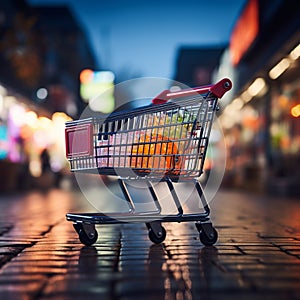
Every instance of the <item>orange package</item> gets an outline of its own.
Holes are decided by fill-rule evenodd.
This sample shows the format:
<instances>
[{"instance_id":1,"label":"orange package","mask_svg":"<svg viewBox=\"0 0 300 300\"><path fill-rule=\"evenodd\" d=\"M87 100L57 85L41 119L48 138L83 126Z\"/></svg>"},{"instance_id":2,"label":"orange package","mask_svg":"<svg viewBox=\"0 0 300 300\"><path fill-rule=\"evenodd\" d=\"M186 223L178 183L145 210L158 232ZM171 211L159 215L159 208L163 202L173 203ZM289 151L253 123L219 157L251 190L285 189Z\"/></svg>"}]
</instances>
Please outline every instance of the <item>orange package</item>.
<instances>
[{"instance_id":1,"label":"orange package","mask_svg":"<svg viewBox=\"0 0 300 300\"><path fill-rule=\"evenodd\" d=\"M155 171L166 172L172 170L181 168L181 158L178 152L178 148L176 144L178 143L171 141L167 138L160 135L149 136L147 134L140 137L138 143L132 146L131 168L154 169Z\"/></svg>"}]
</instances>

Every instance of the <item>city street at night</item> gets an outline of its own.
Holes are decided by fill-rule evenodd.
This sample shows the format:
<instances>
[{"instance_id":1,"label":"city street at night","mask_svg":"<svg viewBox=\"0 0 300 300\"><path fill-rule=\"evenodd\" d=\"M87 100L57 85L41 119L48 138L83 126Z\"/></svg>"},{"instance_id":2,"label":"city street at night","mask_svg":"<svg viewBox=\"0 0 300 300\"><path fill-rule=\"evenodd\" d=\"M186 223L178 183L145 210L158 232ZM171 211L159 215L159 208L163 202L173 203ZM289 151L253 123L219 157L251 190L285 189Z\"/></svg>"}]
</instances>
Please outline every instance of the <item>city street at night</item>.
<instances>
[{"instance_id":1,"label":"city street at night","mask_svg":"<svg viewBox=\"0 0 300 300\"><path fill-rule=\"evenodd\" d=\"M166 223L167 237L161 245L155 245L149 240L145 224L103 225L98 228L99 238L93 246L88 247L81 244L71 222L66 221L65 216L67 212L94 211L79 191L71 191L60 189L51 189L47 191L31 191L23 195L13 194L1 195L0 206L1 221L0 226L0 299L147 299L299 299L300 285L300 234L299 219L300 203L293 198L272 197L227 190L220 190L211 204L211 216L220 237L215 246L205 247L200 242L198 233L193 223Z\"/></svg>"},{"instance_id":2,"label":"city street at night","mask_svg":"<svg viewBox=\"0 0 300 300\"><path fill-rule=\"evenodd\" d=\"M299 0L164 1L1 0L0 8L0 300L300 300L300 19Z\"/></svg>"}]
</instances>

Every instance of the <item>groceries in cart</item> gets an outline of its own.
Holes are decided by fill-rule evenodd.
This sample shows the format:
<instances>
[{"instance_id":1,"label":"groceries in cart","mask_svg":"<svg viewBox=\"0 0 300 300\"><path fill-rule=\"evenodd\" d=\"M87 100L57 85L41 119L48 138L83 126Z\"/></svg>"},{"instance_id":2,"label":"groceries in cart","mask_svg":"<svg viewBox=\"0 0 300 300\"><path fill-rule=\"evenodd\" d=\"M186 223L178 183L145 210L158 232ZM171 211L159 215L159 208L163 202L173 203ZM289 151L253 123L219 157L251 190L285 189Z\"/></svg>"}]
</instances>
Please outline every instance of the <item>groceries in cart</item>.
<instances>
[{"instance_id":1,"label":"groceries in cart","mask_svg":"<svg viewBox=\"0 0 300 300\"><path fill-rule=\"evenodd\" d=\"M105 134L99 134L97 144L97 167L101 168L112 167L119 167L139 169L145 171L145 170L157 172L171 172L175 173L180 171L184 162L182 155L188 148L188 137L191 133L192 125L194 119L192 113L178 109L171 113L161 112L154 114L145 115L139 127L139 130L129 129L125 126L129 124L123 124L123 128L109 135Z\"/></svg>"}]
</instances>

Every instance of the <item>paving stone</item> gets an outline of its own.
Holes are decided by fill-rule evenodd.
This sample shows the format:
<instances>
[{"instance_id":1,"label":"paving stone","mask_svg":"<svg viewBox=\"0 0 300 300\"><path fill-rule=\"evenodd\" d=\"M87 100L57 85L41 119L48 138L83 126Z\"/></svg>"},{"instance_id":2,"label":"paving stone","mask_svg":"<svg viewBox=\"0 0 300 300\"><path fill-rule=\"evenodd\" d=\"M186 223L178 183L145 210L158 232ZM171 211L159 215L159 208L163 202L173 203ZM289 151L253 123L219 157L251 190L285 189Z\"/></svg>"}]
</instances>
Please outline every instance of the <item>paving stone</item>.
<instances>
[{"instance_id":1,"label":"paving stone","mask_svg":"<svg viewBox=\"0 0 300 300\"><path fill-rule=\"evenodd\" d=\"M7 254L3 254L1 255L0 256L0 267L10 261L14 256L15 255Z\"/></svg>"},{"instance_id":2,"label":"paving stone","mask_svg":"<svg viewBox=\"0 0 300 300\"><path fill-rule=\"evenodd\" d=\"M22 251L25 248L23 247L18 247L2 246L4 247L0 247L0 255L4 255L6 254L11 255L15 255Z\"/></svg>"},{"instance_id":3,"label":"paving stone","mask_svg":"<svg viewBox=\"0 0 300 300\"><path fill-rule=\"evenodd\" d=\"M219 240L214 247L204 247L199 240L199 235L193 223L164 223L168 235L162 245L153 245L149 239L145 224L129 224L96 226L100 238L91 248L81 244L71 222L65 221L64 213L84 205L75 201L68 192L56 190L48 194L30 193L26 196L6 202L0 201L0 217L5 216L9 221L5 223L0 221L0 299L44 300L77 299L139 299L197 299L264 300L299 299L300 289L300 229L296 221L290 222L290 212L299 211L300 203L296 201L267 199L263 196L223 191L217 194L218 199L212 203L212 216L219 234ZM276 205L272 212L262 207L263 202ZM24 215L31 215L30 220Z\"/></svg>"},{"instance_id":4,"label":"paving stone","mask_svg":"<svg viewBox=\"0 0 300 300\"><path fill-rule=\"evenodd\" d=\"M15 240L8 239L1 237L0 244L0 250L2 246L3 247L25 247L32 246L33 244L33 243L29 241Z\"/></svg>"},{"instance_id":5,"label":"paving stone","mask_svg":"<svg viewBox=\"0 0 300 300\"><path fill-rule=\"evenodd\" d=\"M19 299L26 300L32 300L34 297L29 292L25 291L26 292L22 291L14 290L12 287L11 290L6 291L8 290L1 291L0 289L0 299L11 300Z\"/></svg>"},{"instance_id":6,"label":"paving stone","mask_svg":"<svg viewBox=\"0 0 300 300\"><path fill-rule=\"evenodd\" d=\"M66 268L53 266L41 266L35 265L31 266L27 266L27 263L17 265L13 264L6 265L2 268L0 272L0 276L5 276L8 274L43 274L47 275L58 274L63 274L67 272Z\"/></svg>"},{"instance_id":7,"label":"paving stone","mask_svg":"<svg viewBox=\"0 0 300 300\"><path fill-rule=\"evenodd\" d=\"M11 284L15 282L20 283L24 283L34 281L45 281L47 280L47 276L40 274L24 274L20 273L18 274L6 274L6 276L0 276L0 284Z\"/></svg>"},{"instance_id":8,"label":"paving stone","mask_svg":"<svg viewBox=\"0 0 300 300\"><path fill-rule=\"evenodd\" d=\"M9 297L9 298L0 298L3 299L9 299L13 294L22 294L28 296L26 297L31 296L31 299L33 299L35 295L39 293L39 292L43 287L45 283L45 281L42 280L38 281L20 282L0 283L0 295L1 297L1 293L3 297Z\"/></svg>"}]
</instances>

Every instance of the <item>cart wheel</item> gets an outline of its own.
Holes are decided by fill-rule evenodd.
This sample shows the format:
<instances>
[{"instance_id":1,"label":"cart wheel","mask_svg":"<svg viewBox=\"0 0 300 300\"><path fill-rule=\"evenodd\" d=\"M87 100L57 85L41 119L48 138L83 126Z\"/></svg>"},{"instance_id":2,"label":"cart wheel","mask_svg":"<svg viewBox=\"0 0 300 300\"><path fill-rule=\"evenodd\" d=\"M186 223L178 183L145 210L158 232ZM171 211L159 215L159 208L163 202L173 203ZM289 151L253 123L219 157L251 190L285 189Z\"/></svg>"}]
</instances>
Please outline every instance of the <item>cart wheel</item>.
<instances>
[{"instance_id":1,"label":"cart wheel","mask_svg":"<svg viewBox=\"0 0 300 300\"><path fill-rule=\"evenodd\" d=\"M200 240L203 245L207 246L211 246L215 244L217 242L218 238L218 234L215 228L212 228L212 232L209 237L204 230L201 230L199 234Z\"/></svg>"},{"instance_id":2,"label":"cart wheel","mask_svg":"<svg viewBox=\"0 0 300 300\"><path fill-rule=\"evenodd\" d=\"M149 228L148 234L149 238L153 243L158 244L162 243L165 240L166 236L166 231L164 227L162 225L161 227L160 236L158 237L154 232L152 228Z\"/></svg>"},{"instance_id":3,"label":"cart wheel","mask_svg":"<svg viewBox=\"0 0 300 300\"><path fill-rule=\"evenodd\" d=\"M79 239L81 243L87 246L91 246L92 245L96 242L98 238L98 234L96 230L94 225L90 224L86 225L84 225L80 223L76 223L72 225L78 234L79 238Z\"/></svg>"}]
</instances>

